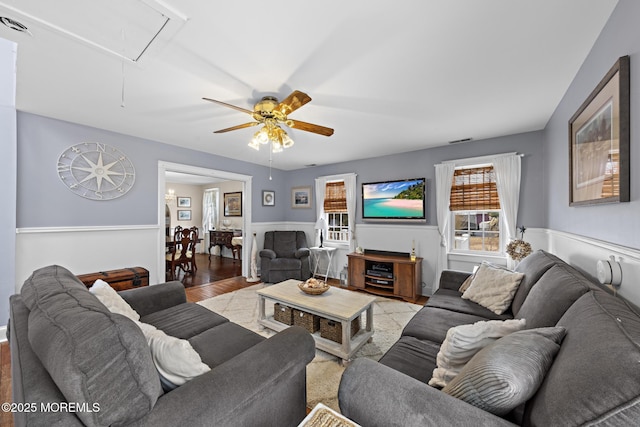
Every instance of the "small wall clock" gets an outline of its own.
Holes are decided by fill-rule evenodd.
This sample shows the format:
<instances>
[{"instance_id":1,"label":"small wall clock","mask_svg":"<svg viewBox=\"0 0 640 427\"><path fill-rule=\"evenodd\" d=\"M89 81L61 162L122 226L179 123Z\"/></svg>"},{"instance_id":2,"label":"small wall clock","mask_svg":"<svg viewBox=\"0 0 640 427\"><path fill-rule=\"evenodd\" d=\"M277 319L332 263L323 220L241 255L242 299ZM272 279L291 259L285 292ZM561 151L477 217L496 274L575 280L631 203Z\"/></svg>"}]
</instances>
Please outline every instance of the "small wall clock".
<instances>
[{"instance_id":1,"label":"small wall clock","mask_svg":"<svg viewBox=\"0 0 640 427\"><path fill-rule=\"evenodd\" d=\"M59 178L71 191L80 196L93 200L111 200L122 196L130 190L135 180L135 170L131 161L119 150L109 145L96 142L84 142L68 147L60 156L57 163L57 169Z\"/></svg>"}]
</instances>

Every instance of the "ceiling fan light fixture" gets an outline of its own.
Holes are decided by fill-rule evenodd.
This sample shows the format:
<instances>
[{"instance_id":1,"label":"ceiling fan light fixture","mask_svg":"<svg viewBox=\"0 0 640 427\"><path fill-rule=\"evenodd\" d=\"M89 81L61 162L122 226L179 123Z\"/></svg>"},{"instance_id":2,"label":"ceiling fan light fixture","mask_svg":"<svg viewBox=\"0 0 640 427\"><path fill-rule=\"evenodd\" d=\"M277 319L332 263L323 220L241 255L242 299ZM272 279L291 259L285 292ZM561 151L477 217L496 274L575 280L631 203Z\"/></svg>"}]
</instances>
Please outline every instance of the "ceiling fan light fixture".
<instances>
[{"instance_id":1,"label":"ceiling fan light fixture","mask_svg":"<svg viewBox=\"0 0 640 427\"><path fill-rule=\"evenodd\" d=\"M281 144L276 141L272 141L272 153L278 153L283 151L283 148Z\"/></svg>"},{"instance_id":2,"label":"ceiling fan light fixture","mask_svg":"<svg viewBox=\"0 0 640 427\"><path fill-rule=\"evenodd\" d=\"M294 142L285 132L283 137L282 144L284 148L289 148L293 146L294 144Z\"/></svg>"},{"instance_id":3,"label":"ceiling fan light fixture","mask_svg":"<svg viewBox=\"0 0 640 427\"><path fill-rule=\"evenodd\" d=\"M258 140L254 137L249 143L248 146L256 150L257 151L259 151L260 147L260 144Z\"/></svg>"}]
</instances>

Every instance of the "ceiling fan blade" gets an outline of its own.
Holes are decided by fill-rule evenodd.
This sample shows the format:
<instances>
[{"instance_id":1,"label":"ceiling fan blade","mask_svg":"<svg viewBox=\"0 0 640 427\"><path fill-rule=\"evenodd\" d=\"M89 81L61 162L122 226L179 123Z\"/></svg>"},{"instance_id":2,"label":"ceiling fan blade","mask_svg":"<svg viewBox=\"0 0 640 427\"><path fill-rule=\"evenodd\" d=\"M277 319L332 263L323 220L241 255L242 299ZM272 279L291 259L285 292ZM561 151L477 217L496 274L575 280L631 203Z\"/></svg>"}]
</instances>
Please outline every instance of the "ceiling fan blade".
<instances>
[{"instance_id":1,"label":"ceiling fan blade","mask_svg":"<svg viewBox=\"0 0 640 427\"><path fill-rule=\"evenodd\" d=\"M223 133L236 130L250 127L255 126L261 124L257 122L250 122L248 123L247 123L231 127L215 131L213 132L216 133Z\"/></svg>"},{"instance_id":2,"label":"ceiling fan blade","mask_svg":"<svg viewBox=\"0 0 640 427\"><path fill-rule=\"evenodd\" d=\"M334 131L333 129L309 123L296 120L288 120L287 125L292 128L314 133L321 134L319 135L329 136L333 135Z\"/></svg>"},{"instance_id":3,"label":"ceiling fan blade","mask_svg":"<svg viewBox=\"0 0 640 427\"><path fill-rule=\"evenodd\" d=\"M312 100L307 94L297 90L295 90L281 102L276 108L279 111L286 116L287 115L301 107Z\"/></svg>"},{"instance_id":4,"label":"ceiling fan blade","mask_svg":"<svg viewBox=\"0 0 640 427\"><path fill-rule=\"evenodd\" d=\"M254 114L254 111L250 110L220 101L204 97L201 99L208 101L222 105L236 110L242 112L252 115Z\"/></svg>"}]
</instances>

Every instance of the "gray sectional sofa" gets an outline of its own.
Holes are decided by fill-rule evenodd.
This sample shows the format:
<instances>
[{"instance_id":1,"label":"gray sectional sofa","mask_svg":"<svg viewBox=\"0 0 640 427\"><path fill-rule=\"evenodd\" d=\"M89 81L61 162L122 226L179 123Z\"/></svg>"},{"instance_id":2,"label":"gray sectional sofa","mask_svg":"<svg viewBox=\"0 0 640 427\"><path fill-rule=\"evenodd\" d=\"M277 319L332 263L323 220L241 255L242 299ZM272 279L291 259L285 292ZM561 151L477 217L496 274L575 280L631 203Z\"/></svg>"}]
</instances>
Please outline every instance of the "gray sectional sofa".
<instances>
[{"instance_id":1,"label":"gray sectional sofa","mask_svg":"<svg viewBox=\"0 0 640 427\"><path fill-rule=\"evenodd\" d=\"M355 360L343 374L339 391L339 402L342 413L363 426L486 426L490 425L559 426L595 425L610 426L640 426L640 314L634 306L613 296L557 257L540 250L523 260L515 270L525 273L509 311L500 316L475 303L461 298L459 287L469 274L449 271L443 273L439 288L424 306L405 327L400 338L378 362L363 358ZM502 418L453 397L427 384L436 365L436 356L449 328L482 320L492 320L524 317L528 329L558 325L566 328L566 334L551 366L533 397Z\"/></svg>"},{"instance_id":2,"label":"gray sectional sofa","mask_svg":"<svg viewBox=\"0 0 640 427\"><path fill-rule=\"evenodd\" d=\"M313 338L302 328L292 327L266 339L196 304L186 302L184 287L179 281L120 292L121 296L140 314L142 322L151 324L169 335L188 340L211 370L168 392L164 392L146 340L138 326L127 317L112 313L69 271L57 265L36 270L23 286L20 294L11 296L9 332L14 403L23 409L14 413L15 426L178 426L257 426L264 425L295 426L306 416L306 366L316 354Z\"/></svg>"}]
</instances>

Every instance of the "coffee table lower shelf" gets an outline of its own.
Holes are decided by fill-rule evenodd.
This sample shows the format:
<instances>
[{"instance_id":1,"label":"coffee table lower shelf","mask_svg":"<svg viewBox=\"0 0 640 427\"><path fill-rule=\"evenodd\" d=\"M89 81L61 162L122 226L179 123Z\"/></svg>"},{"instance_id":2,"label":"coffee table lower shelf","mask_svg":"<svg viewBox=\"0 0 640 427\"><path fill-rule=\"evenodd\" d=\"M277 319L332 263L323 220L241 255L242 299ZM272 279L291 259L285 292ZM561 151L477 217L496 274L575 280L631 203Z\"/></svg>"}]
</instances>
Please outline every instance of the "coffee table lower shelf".
<instances>
[{"instance_id":1,"label":"coffee table lower shelf","mask_svg":"<svg viewBox=\"0 0 640 427\"><path fill-rule=\"evenodd\" d=\"M316 344L316 348L341 358L343 365L349 364L353 356L363 345L372 341L373 331L369 331L364 328L357 332L355 336L351 337L350 341L347 346L320 336L319 332L312 334ZM275 320L272 315L266 318L258 320L259 324L269 329L279 332L290 327L290 326ZM350 327L346 327L348 332Z\"/></svg>"}]
</instances>

